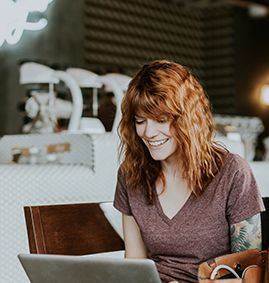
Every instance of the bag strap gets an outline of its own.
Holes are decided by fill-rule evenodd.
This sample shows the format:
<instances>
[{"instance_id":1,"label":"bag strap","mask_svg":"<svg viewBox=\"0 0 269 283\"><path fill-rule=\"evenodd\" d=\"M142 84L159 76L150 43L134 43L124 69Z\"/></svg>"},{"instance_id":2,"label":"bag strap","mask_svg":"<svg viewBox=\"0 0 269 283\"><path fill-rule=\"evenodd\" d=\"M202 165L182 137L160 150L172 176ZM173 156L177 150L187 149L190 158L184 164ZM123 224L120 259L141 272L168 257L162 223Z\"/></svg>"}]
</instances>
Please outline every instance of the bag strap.
<instances>
[{"instance_id":1,"label":"bag strap","mask_svg":"<svg viewBox=\"0 0 269 283\"><path fill-rule=\"evenodd\" d=\"M212 280L215 279L215 278L217 274L220 269L225 269L227 270L235 276L235 278L240 278L240 276L230 267L226 265L219 265L215 267L210 276L211 281Z\"/></svg>"}]
</instances>

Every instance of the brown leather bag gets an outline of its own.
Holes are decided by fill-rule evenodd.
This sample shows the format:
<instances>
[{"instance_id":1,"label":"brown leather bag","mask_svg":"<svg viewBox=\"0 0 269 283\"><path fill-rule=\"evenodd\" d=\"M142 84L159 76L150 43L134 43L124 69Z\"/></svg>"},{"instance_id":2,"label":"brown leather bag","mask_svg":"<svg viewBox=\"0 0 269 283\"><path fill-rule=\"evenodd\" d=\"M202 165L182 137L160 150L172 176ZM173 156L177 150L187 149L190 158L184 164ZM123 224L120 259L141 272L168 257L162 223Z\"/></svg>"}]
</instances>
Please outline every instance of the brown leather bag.
<instances>
[{"instance_id":1,"label":"brown leather bag","mask_svg":"<svg viewBox=\"0 0 269 283\"><path fill-rule=\"evenodd\" d=\"M230 254L219 257L215 259L213 263L209 264L205 262L199 266L198 273L198 277L199 283L269 283L268 278L268 271L266 271L266 267L268 264L267 258L268 252L266 251L261 251L261 252L257 249L251 249L244 251Z\"/></svg>"}]
</instances>

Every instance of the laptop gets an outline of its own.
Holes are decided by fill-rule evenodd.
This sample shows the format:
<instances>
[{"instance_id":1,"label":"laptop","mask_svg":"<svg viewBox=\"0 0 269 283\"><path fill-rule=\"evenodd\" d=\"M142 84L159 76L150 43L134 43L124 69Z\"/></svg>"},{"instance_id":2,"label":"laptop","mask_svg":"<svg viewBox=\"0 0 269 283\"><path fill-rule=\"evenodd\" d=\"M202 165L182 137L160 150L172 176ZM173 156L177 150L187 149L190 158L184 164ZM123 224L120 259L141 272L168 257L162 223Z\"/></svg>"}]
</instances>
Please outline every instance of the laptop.
<instances>
[{"instance_id":1,"label":"laptop","mask_svg":"<svg viewBox=\"0 0 269 283\"><path fill-rule=\"evenodd\" d=\"M37 254L19 254L18 257L31 283L126 283L161 283L155 264L151 259L132 259L86 256L80 256Z\"/></svg>"}]
</instances>

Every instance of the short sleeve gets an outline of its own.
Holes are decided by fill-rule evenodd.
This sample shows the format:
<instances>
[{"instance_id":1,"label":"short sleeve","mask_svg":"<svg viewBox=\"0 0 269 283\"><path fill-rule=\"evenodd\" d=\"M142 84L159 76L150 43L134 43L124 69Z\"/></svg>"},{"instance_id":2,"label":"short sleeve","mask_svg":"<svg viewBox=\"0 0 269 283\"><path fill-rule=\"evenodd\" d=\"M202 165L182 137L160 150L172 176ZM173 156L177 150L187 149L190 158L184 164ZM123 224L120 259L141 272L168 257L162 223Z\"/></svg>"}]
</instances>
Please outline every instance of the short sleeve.
<instances>
[{"instance_id":1,"label":"short sleeve","mask_svg":"<svg viewBox=\"0 0 269 283\"><path fill-rule=\"evenodd\" d=\"M247 161L239 156L235 155L229 165L230 174L227 174L227 178L232 178L231 183L230 189L227 202L226 211L226 215L230 224L238 223L251 217L256 214L264 211L265 210L261 195L255 178L251 168Z\"/></svg>"},{"instance_id":2,"label":"short sleeve","mask_svg":"<svg viewBox=\"0 0 269 283\"><path fill-rule=\"evenodd\" d=\"M126 180L120 168L118 171L117 183L114 199L114 207L122 213L128 215L132 215L131 209L129 204L129 200L127 190Z\"/></svg>"}]
</instances>

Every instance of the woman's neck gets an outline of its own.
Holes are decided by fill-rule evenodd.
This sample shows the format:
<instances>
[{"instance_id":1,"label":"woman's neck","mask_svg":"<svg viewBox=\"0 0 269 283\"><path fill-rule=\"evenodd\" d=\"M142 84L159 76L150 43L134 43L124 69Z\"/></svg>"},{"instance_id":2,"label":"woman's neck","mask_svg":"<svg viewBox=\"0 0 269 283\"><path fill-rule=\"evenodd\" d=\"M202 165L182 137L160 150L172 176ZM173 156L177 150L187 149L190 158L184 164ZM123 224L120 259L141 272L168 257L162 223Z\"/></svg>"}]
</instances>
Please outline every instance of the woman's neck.
<instances>
[{"instance_id":1,"label":"woman's neck","mask_svg":"<svg viewBox=\"0 0 269 283\"><path fill-rule=\"evenodd\" d=\"M169 178L173 176L178 176L182 177L182 164L179 162L173 162L161 161L161 165L162 171L163 173L166 178L168 177Z\"/></svg>"}]
</instances>

